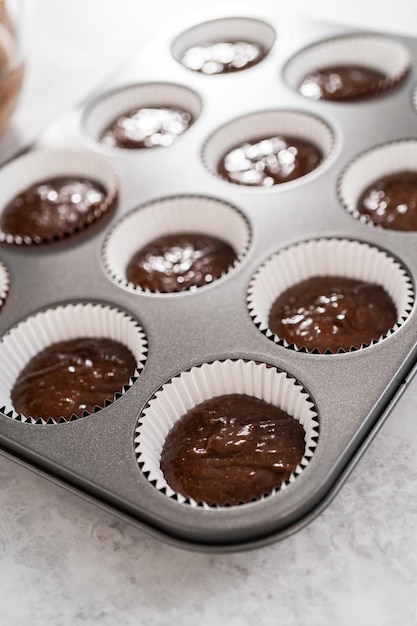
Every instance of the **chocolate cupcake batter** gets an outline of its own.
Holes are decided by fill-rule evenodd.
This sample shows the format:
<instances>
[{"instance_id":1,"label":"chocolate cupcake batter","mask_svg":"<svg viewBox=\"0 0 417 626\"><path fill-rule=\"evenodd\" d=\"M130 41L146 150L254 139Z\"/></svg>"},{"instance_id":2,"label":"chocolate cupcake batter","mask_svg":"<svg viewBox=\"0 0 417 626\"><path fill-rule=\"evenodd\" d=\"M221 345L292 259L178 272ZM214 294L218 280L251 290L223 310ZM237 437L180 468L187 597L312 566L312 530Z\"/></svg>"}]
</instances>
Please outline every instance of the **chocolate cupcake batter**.
<instances>
[{"instance_id":1,"label":"chocolate cupcake batter","mask_svg":"<svg viewBox=\"0 0 417 626\"><path fill-rule=\"evenodd\" d=\"M93 412L95 406L103 407L106 401L114 399L114 394L122 391L123 386L128 383L136 368L135 360L130 350L118 342L105 338L80 338L56 343L46 348L33 357L19 374L11 392L12 403L16 411L27 417L48 419L52 418L56 420L63 416L67 421L74 414L80 417L84 411Z\"/></svg>"},{"instance_id":2,"label":"chocolate cupcake batter","mask_svg":"<svg viewBox=\"0 0 417 626\"><path fill-rule=\"evenodd\" d=\"M246 69L260 62L266 55L266 51L263 47L256 43L240 41L230 42L209 42L190 48L186 51L181 59L181 63L189 69L206 74L230 73Z\"/></svg>"},{"instance_id":3,"label":"chocolate cupcake batter","mask_svg":"<svg viewBox=\"0 0 417 626\"><path fill-rule=\"evenodd\" d=\"M347 351L353 347L359 348L362 344L370 344L373 340L377 340L396 324L397 318L396 308L390 297L381 286L350 278L335 276L316 276L300 282L283 292L272 305L269 315L269 328L280 338L300 348L304 347L310 351L317 350L322 354L328 350L335 353L341 349Z\"/></svg>"},{"instance_id":4,"label":"chocolate cupcake batter","mask_svg":"<svg viewBox=\"0 0 417 626\"><path fill-rule=\"evenodd\" d=\"M169 433L162 451L160 465L167 482L174 491L197 501L220 506L246 503L270 493L290 477L303 457L305 449L305 431L300 423L279 408L251 396L240 394L230 394L204 401L189 411L177 421Z\"/></svg>"},{"instance_id":5,"label":"chocolate cupcake batter","mask_svg":"<svg viewBox=\"0 0 417 626\"><path fill-rule=\"evenodd\" d=\"M417 231L417 171L404 171L382 177L374 182L365 189L358 200L357 209L360 214L364 215L377 225L387 229L406 231Z\"/></svg>"},{"instance_id":6,"label":"chocolate cupcake batter","mask_svg":"<svg viewBox=\"0 0 417 626\"><path fill-rule=\"evenodd\" d=\"M178 233L159 237L147 244L134 255L127 266L126 275L128 281L144 289L162 292L173 292L182 291L195 287L200 287L214 281L230 268L236 259L236 253L230 245L215 237L199 233Z\"/></svg>"},{"instance_id":7,"label":"chocolate cupcake batter","mask_svg":"<svg viewBox=\"0 0 417 626\"><path fill-rule=\"evenodd\" d=\"M27 188L16 197L6 206L1 215L0 222L1 229L5 234L35 242L51 240L78 231L94 221L101 214L102 206L106 199L107 193L103 187L94 181L68 177L58 177L39 182Z\"/></svg>"},{"instance_id":8,"label":"chocolate cupcake batter","mask_svg":"<svg viewBox=\"0 0 417 626\"><path fill-rule=\"evenodd\" d=\"M232 183L241 185L270 187L274 185L290 181L306 175L316 168L322 160L323 156L320 150L311 143L298 138L283 136L272 136L258 139L252 142L247 142L237 146L223 156L218 166L218 172L221 177Z\"/></svg>"},{"instance_id":9,"label":"chocolate cupcake batter","mask_svg":"<svg viewBox=\"0 0 417 626\"><path fill-rule=\"evenodd\" d=\"M341 65L324 68L311 73L304 78L299 88L301 94L313 99L318 99L340 101L346 101L358 98L363 98L375 95L385 90L387 78L383 73L371 68L360 66Z\"/></svg>"},{"instance_id":10,"label":"chocolate cupcake batter","mask_svg":"<svg viewBox=\"0 0 417 626\"><path fill-rule=\"evenodd\" d=\"M115 119L104 132L101 138L102 143L109 146L125 149L140 149L160 146L165 147L172 145L182 133L186 131L193 122L190 112L168 107L156 107L154 108L137 108L129 111Z\"/></svg>"}]
</instances>

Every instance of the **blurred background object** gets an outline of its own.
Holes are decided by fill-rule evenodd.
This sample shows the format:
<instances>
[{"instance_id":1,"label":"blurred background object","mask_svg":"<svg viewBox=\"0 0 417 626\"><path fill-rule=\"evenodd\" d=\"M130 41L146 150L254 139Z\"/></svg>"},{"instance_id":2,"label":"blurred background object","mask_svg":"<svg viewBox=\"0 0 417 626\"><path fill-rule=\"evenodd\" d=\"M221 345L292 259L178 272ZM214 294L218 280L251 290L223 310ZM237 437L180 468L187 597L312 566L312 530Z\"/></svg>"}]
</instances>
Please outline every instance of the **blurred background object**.
<instances>
[{"instance_id":1,"label":"blurred background object","mask_svg":"<svg viewBox=\"0 0 417 626\"><path fill-rule=\"evenodd\" d=\"M19 8L19 13L16 12L17 4L14 5L15 10L11 12L9 11L6 0L0 0L0 135L3 132L15 107L22 86L24 69L24 64L21 50L20 31L20 19L23 19L23 3Z\"/></svg>"}]
</instances>

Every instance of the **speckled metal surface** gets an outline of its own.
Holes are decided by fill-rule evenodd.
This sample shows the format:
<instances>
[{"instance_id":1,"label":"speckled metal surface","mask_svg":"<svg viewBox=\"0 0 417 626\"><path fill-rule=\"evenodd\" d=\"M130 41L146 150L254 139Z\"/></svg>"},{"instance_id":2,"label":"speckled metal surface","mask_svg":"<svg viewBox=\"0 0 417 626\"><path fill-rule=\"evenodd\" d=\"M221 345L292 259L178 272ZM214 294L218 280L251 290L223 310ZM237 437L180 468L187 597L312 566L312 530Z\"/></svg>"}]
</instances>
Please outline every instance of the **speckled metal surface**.
<instances>
[{"instance_id":1,"label":"speckled metal surface","mask_svg":"<svg viewBox=\"0 0 417 626\"><path fill-rule=\"evenodd\" d=\"M400 329L379 344L357 352L330 356L298 353L272 343L253 325L246 307L247 286L256 269L268 256L292 243L317 237L345 237L377 245L399 259L413 277L417 274L416 233L385 232L363 225L348 215L339 202L336 187L339 175L352 159L371 146L413 136L417 115L410 102L416 78L414 67L401 87L379 99L340 105L308 101L285 85L282 72L286 62L299 49L321 39L353 31L291 18L276 20L260 3L256 15L272 25L278 35L269 56L258 66L232 76L201 76L188 71L173 59L169 47L178 34L193 23L181 20L139 53L108 88L151 81L178 83L195 91L202 100L202 113L190 130L172 147L133 154L115 154L93 143L82 128L83 106L46 128L36 147L75 148L107 154L118 170L121 192L116 214L75 239L40 250L3 247L0 256L10 271L12 288L0 319L0 333L31 313L61 302L87 301L102 302L123 308L140 322L148 338L149 354L141 377L121 399L98 413L73 423L43 426L22 424L0 415L0 442L6 451L125 517L172 542L204 550L233 550L260 545L285 536L302 526L324 507L339 486L369 434L376 431L415 363L417 324L414 310ZM227 510L200 510L181 505L158 492L142 474L136 463L133 440L137 418L146 402L166 380L195 364L222 358L256 359L275 365L298 379L312 396L320 421L320 441L308 469L287 489L266 500ZM230 274L193 294L161 295L133 293L111 281L103 269L100 250L108 232L124 213L151 200L185 194L203 195L224 200L242 212L250 222L252 236L248 254ZM224 123L248 113L286 108L319 116L332 130L335 145L327 161L307 178L272 190L238 188L214 177L204 167L200 153L207 138ZM391 37L405 45L413 59L417 59L417 42L409 38ZM206 19L223 17L218 11Z\"/></svg>"}]
</instances>

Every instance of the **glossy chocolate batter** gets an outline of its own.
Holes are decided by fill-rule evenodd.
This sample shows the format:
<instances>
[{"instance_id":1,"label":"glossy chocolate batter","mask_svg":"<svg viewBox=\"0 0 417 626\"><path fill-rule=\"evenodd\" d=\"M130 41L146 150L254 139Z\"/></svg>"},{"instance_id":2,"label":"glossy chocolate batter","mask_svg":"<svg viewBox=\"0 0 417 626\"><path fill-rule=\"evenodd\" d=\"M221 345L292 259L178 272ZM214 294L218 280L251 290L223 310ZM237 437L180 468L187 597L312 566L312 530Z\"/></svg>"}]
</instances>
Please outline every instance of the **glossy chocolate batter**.
<instances>
[{"instance_id":1,"label":"glossy chocolate batter","mask_svg":"<svg viewBox=\"0 0 417 626\"><path fill-rule=\"evenodd\" d=\"M84 411L93 412L95 406L103 407L106 400L113 400L115 393L122 391L123 386L128 383L136 368L136 362L130 350L118 342L105 338L81 338L56 343L46 348L32 358L20 373L13 387L11 394L12 403L16 411L27 417L48 419L52 417L56 420L63 416L67 421L73 414L81 416Z\"/></svg>"},{"instance_id":2,"label":"glossy chocolate batter","mask_svg":"<svg viewBox=\"0 0 417 626\"><path fill-rule=\"evenodd\" d=\"M128 281L144 289L148 289L152 291L167 292L183 291L195 287L199 287L210 283L218 278L231 267L236 258L236 253L230 245L217 238L199 233L178 233L159 237L152 241L139 250L132 258L127 266L126 275Z\"/></svg>"},{"instance_id":3,"label":"glossy chocolate batter","mask_svg":"<svg viewBox=\"0 0 417 626\"><path fill-rule=\"evenodd\" d=\"M300 423L277 407L250 396L241 394L231 394L217 397L203 402L186 413L173 427L169 433L162 451L160 465L167 482L174 491L197 501L222 506L249 502L271 492L289 478L303 457L305 449L305 431Z\"/></svg>"},{"instance_id":4,"label":"glossy chocolate batter","mask_svg":"<svg viewBox=\"0 0 417 626\"><path fill-rule=\"evenodd\" d=\"M365 189L358 200L357 209L361 214L365 215L375 224L387 229L406 231L417 231L417 171L403 171L398 173L385 176L375 181Z\"/></svg>"},{"instance_id":5,"label":"glossy chocolate batter","mask_svg":"<svg viewBox=\"0 0 417 626\"><path fill-rule=\"evenodd\" d=\"M103 144L124 149L140 149L160 146L165 147L172 145L182 133L186 131L193 122L191 113L174 108L160 107L154 108L137 108L129 111L115 119L104 132L101 138Z\"/></svg>"},{"instance_id":6,"label":"glossy chocolate batter","mask_svg":"<svg viewBox=\"0 0 417 626\"><path fill-rule=\"evenodd\" d=\"M328 100L343 101L376 95L385 89L387 77L383 73L373 69L361 66L349 66L342 65L324 68L316 71L306 76L303 80L299 88L300 93L310 98Z\"/></svg>"},{"instance_id":7,"label":"glossy chocolate batter","mask_svg":"<svg viewBox=\"0 0 417 626\"><path fill-rule=\"evenodd\" d=\"M297 138L291 137L274 136L262 138L252 142L247 142L236 147L223 156L218 166L218 172L220 176L230 182L241 185L269 187L296 179L307 174L316 168L322 160L323 156L320 150L311 143Z\"/></svg>"},{"instance_id":8,"label":"glossy chocolate batter","mask_svg":"<svg viewBox=\"0 0 417 626\"><path fill-rule=\"evenodd\" d=\"M236 41L232 42L208 42L191 48L186 51L181 59L181 63L189 69L206 74L230 73L246 69L260 62L266 55L266 51L263 47L256 43L241 41Z\"/></svg>"},{"instance_id":9,"label":"glossy chocolate batter","mask_svg":"<svg viewBox=\"0 0 417 626\"><path fill-rule=\"evenodd\" d=\"M359 348L363 344L370 344L373 340L377 340L396 324L397 318L396 307L384 289L380 286L349 278L334 276L318 276L303 281L289 288L278 297L271 308L269 316L269 327L280 339L284 339L290 344L294 343L298 348L306 347L310 352L316 349L322 354L327 350L335 353L341 349L347 351L353 347Z\"/></svg>"},{"instance_id":10,"label":"glossy chocolate batter","mask_svg":"<svg viewBox=\"0 0 417 626\"><path fill-rule=\"evenodd\" d=\"M1 215L0 226L3 232L15 237L28 238L35 241L43 240L47 241L81 229L95 220L100 214L101 207L107 196L106 190L99 184L92 181L66 177L59 177L39 182L29 187L8 203Z\"/></svg>"}]
</instances>

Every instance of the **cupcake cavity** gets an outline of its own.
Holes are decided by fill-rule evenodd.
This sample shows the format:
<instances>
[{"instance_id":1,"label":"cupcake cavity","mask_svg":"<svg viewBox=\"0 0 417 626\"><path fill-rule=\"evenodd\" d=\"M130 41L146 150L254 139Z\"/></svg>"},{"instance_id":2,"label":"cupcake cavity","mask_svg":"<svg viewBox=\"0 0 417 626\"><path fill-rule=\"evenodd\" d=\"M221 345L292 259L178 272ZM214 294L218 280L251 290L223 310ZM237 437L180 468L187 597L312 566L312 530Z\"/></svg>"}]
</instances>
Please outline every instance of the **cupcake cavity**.
<instances>
[{"instance_id":1,"label":"cupcake cavity","mask_svg":"<svg viewBox=\"0 0 417 626\"><path fill-rule=\"evenodd\" d=\"M106 270L117 283L130 289L158 293L184 292L209 285L227 273L238 263L245 253L249 244L250 232L247 222L235 208L217 199L194 196L184 196L162 199L136 209L123 218L108 235L103 247L103 260Z\"/></svg>"},{"instance_id":2,"label":"cupcake cavity","mask_svg":"<svg viewBox=\"0 0 417 626\"><path fill-rule=\"evenodd\" d=\"M249 69L262 61L268 54L275 41L275 30L264 21L248 18L235 17L208 21L194 26L180 34L175 40L171 50L175 59L187 69L207 75L228 74Z\"/></svg>"}]
</instances>

